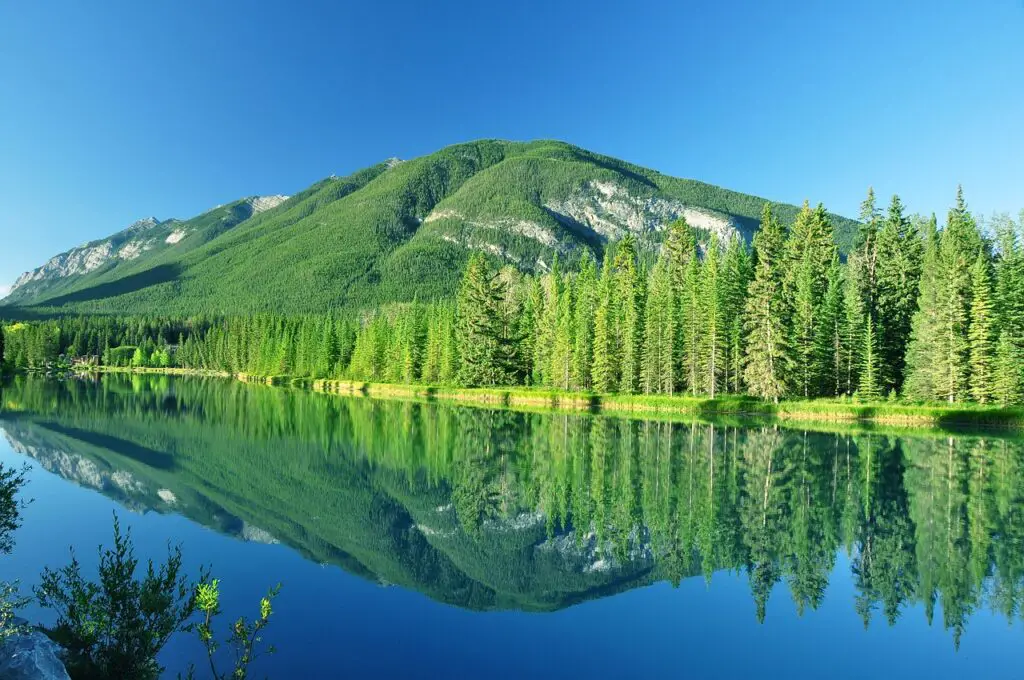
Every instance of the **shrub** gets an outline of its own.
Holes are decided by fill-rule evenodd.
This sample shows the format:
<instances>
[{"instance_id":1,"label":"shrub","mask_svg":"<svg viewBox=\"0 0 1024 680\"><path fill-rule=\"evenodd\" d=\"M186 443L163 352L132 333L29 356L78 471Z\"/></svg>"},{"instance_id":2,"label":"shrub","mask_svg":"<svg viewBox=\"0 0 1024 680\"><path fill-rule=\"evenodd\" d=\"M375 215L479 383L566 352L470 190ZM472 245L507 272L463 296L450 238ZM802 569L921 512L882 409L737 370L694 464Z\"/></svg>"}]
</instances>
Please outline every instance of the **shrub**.
<instances>
[{"instance_id":1,"label":"shrub","mask_svg":"<svg viewBox=\"0 0 1024 680\"><path fill-rule=\"evenodd\" d=\"M14 469L0 464L0 554L10 553L13 548L13 532L21 526L21 511L27 503L16 496L26 481L25 476L27 468ZM28 604L30 599L20 596L17 582L0 581L0 642L11 636L26 632L26 627L16 623L16 611Z\"/></svg>"},{"instance_id":2,"label":"shrub","mask_svg":"<svg viewBox=\"0 0 1024 680\"><path fill-rule=\"evenodd\" d=\"M49 631L51 637L68 649L72 676L88 678L131 678L139 680L155 680L164 671L155 659L173 633L192 629L188 622L196 610L197 587L182 574L181 546L169 547L166 561L158 567L150 560L142 578L135 577L139 562L135 556L130 531L123 534L115 514L113 548L100 549L99 582L91 582L84 579L73 550L70 564L59 570L45 569L35 594L41 606L55 610L58 617L55 627ZM207 569L201 569L199 582L208 582Z\"/></svg>"},{"instance_id":3,"label":"shrub","mask_svg":"<svg viewBox=\"0 0 1024 680\"><path fill-rule=\"evenodd\" d=\"M209 582L201 583L197 589L197 608L203 618L196 628L198 636L206 650L212 676L216 680L245 680L248 676L249 665L255 660L261 651L262 633L272 614L272 602L280 590L280 584L271 589L266 596L261 599L258 618L252 621L240 616L231 626L226 645L233 649L235 662L231 674L226 674L217 669L215 655L221 645L216 641L213 627L215 618L221 613L219 605L219 580L215 579ZM271 655L276 651L273 646L268 646L264 652ZM195 667L190 667L187 678L194 678Z\"/></svg>"}]
</instances>

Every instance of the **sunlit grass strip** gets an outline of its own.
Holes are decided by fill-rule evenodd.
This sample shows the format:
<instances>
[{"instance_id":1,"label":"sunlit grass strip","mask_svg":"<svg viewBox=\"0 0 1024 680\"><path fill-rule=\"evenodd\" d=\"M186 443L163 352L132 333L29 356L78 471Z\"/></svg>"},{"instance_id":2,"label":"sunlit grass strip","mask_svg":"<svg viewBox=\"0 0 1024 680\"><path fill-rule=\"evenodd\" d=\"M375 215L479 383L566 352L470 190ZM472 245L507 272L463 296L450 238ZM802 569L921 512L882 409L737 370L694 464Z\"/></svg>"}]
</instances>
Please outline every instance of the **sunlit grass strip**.
<instances>
[{"instance_id":1,"label":"sunlit grass strip","mask_svg":"<svg viewBox=\"0 0 1024 680\"><path fill-rule=\"evenodd\" d=\"M442 401L496 407L620 414L637 416L652 415L664 416L679 415L706 417L726 415L824 423L873 423L907 428L937 427L953 429L979 427L1024 428L1024 408L971 404L921 404L896 401L861 402L843 399L788 400L777 404L746 396L730 395L714 399L687 395L627 395L586 393L522 387L466 388L412 384L396 384L341 380L316 380L278 376L259 376L238 374L233 377L244 382L280 386L288 386L341 395ZM102 367L101 371L232 377L229 373L186 369L114 368Z\"/></svg>"},{"instance_id":2,"label":"sunlit grass strip","mask_svg":"<svg viewBox=\"0 0 1024 680\"><path fill-rule=\"evenodd\" d=\"M730 396L713 399L692 396L664 395L603 395L528 388L458 388L323 380L312 383L315 390L356 396L421 398L512 407L538 407L566 410L637 414L650 413L664 414L765 416L786 419L828 422L869 422L906 426L979 426L1024 427L1024 408L1007 408L969 404L956 405L914 404L887 401L864 403L835 399L801 400L786 401L776 404L744 396Z\"/></svg>"}]
</instances>

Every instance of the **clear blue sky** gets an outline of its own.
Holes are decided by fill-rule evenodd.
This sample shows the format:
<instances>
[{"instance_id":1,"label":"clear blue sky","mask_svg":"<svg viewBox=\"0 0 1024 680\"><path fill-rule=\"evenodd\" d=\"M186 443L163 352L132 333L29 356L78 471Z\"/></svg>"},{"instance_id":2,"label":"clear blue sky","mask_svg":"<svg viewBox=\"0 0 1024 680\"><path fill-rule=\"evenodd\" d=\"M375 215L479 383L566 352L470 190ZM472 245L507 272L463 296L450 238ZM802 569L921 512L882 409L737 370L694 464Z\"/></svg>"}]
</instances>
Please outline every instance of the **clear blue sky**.
<instances>
[{"instance_id":1,"label":"clear blue sky","mask_svg":"<svg viewBox=\"0 0 1024 680\"><path fill-rule=\"evenodd\" d=\"M804 2L551 2L280 2L73 0L22 2L0 0L0 284L62 250L118 230L141 216L188 217L243 195L294 192L331 173L343 174L391 156L414 157L455 142L487 137L517 139L558 138L679 176L695 178L781 201L822 201L834 211L853 215L869 183L884 197L898 191L912 210L944 212L962 181L971 207L981 213L1024 208L1024 0Z\"/></svg>"}]
</instances>

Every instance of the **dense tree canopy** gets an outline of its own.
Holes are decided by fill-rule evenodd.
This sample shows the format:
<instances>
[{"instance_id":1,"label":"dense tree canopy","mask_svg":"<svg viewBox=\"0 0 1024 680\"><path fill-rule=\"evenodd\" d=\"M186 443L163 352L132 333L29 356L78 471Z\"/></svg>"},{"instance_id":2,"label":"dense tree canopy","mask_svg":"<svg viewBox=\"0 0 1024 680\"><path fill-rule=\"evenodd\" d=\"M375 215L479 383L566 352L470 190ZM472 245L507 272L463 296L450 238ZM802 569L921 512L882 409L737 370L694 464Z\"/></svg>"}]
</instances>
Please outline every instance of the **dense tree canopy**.
<instances>
[{"instance_id":1,"label":"dense tree canopy","mask_svg":"<svg viewBox=\"0 0 1024 680\"><path fill-rule=\"evenodd\" d=\"M845 262L840 257L831 218L822 206L804 205L788 229L767 204L751 250L735 235L700 234L681 219L668 226L660 252L644 252L630 236L606 246L601 266L589 257L565 267L556 258L544 274L525 274L479 253L469 259L455 300L401 303L344 315L195 317L185 319L81 317L9 324L4 330L6 364L20 370L54 370L72 360L131 367L180 367L266 376L474 386L517 385L603 392L708 395L745 393L767 399L859 396L866 400L898 394L917 400L1019 403L1024 392L1024 264L1020 222L998 215L986 229L972 216L960 191L941 230L934 220L906 216L901 200L893 196L885 215L877 209L872 191L863 205L861 234Z\"/></svg>"}]
</instances>

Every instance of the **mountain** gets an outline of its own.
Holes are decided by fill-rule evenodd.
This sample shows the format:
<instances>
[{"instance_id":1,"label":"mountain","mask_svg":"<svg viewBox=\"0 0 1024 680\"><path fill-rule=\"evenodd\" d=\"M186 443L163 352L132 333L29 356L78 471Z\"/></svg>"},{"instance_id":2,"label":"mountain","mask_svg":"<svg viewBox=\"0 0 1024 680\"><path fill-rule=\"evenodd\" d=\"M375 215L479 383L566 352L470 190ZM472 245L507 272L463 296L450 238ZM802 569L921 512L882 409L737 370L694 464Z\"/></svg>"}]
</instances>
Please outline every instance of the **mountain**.
<instances>
[{"instance_id":1,"label":"mountain","mask_svg":"<svg viewBox=\"0 0 1024 680\"><path fill-rule=\"evenodd\" d=\"M145 221L111 237L59 255L41 268L22 277L4 304L54 311L109 313L153 312L170 313L265 311L309 312L452 295L469 252L480 249L497 261L528 271L547 268L556 253L570 264L587 250L599 255L605 243L631 232L644 247L654 248L668 223L682 215L703 233L753 235L764 200L693 180L679 179L557 141L515 142L487 140L451 146L408 162L392 159L345 177L330 177L287 199L244 199L186 221ZM847 248L856 230L856 222L834 215L841 248ZM775 206L781 219L791 222L798 208L782 204Z\"/></svg>"},{"instance_id":2,"label":"mountain","mask_svg":"<svg viewBox=\"0 0 1024 680\"><path fill-rule=\"evenodd\" d=\"M107 238L89 242L54 256L43 265L22 275L15 281L7 298L2 301L6 304L17 304L21 301L49 298L95 280L118 279L127 274L151 268L169 250L177 257L215 238L248 218L279 205L286 200L287 196L276 195L251 197L218 207L190 220L169 219L162 222L154 217L140 219L125 229Z\"/></svg>"}]
</instances>

